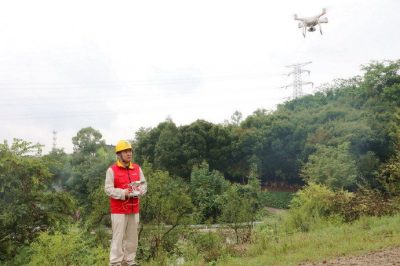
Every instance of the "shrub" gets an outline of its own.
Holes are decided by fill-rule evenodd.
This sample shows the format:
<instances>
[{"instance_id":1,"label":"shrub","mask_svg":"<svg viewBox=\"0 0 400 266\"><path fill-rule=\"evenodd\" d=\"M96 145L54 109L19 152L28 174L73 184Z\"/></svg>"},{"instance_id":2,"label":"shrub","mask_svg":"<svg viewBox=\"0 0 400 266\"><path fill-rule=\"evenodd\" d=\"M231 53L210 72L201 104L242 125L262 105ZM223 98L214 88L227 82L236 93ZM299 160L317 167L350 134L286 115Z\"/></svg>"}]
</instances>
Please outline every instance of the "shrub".
<instances>
[{"instance_id":1,"label":"shrub","mask_svg":"<svg viewBox=\"0 0 400 266\"><path fill-rule=\"evenodd\" d=\"M355 220L363 216L380 216L393 214L398 208L394 202L384 197L379 191L370 189L360 188L357 192L353 193L343 192L336 192L332 200L334 203L332 210L332 213L337 213L343 217L345 222L350 222Z\"/></svg>"},{"instance_id":2,"label":"shrub","mask_svg":"<svg viewBox=\"0 0 400 266\"><path fill-rule=\"evenodd\" d=\"M73 228L64 234L58 231L53 234L46 232L41 233L37 239L31 244L29 249L25 249L15 258L14 263L17 263L23 261L26 263L28 261L27 265L72 265L108 265L108 255L109 257L108 249L105 249L100 246L96 246L92 240L85 235L77 228Z\"/></svg>"},{"instance_id":3,"label":"shrub","mask_svg":"<svg viewBox=\"0 0 400 266\"><path fill-rule=\"evenodd\" d=\"M333 189L351 188L355 185L358 174L359 175L355 161L350 152L350 142L346 142L335 147L320 145L316 145L316 152L309 156L309 160L301 171L301 175L305 181L318 183L326 185Z\"/></svg>"},{"instance_id":4,"label":"shrub","mask_svg":"<svg viewBox=\"0 0 400 266\"><path fill-rule=\"evenodd\" d=\"M217 234L210 232L202 234L197 234L193 235L192 240L195 246L198 250L203 256L206 262L215 261L222 255L224 251L222 238Z\"/></svg>"},{"instance_id":5,"label":"shrub","mask_svg":"<svg viewBox=\"0 0 400 266\"><path fill-rule=\"evenodd\" d=\"M388 200L382 194L375 190L361 188L355 193L343 190L333 191L326 186L313 183L310 184L295 194L295 196L291 202L289 212L285 220L288 229L299 230L305 232L309 231L313 225L322 220L333 222L340 220L347 222L353 221L363 216L380 216L392 214L399 209L395 201Z\"/></svg>"},{"instance_id":6,"label":"shrub","mask_svg":"<svg viewBox=\"0 0 400 266\"><path fill-rule=\"evenodd\" d=\"M302 228L307 231L306 228L308 228L307 224L319 218L329 216L334 203L330 200L334 197L335 193L326 186L313 183L311 183L303 189L297 192L292 200L290 204L290 208L289 213L294 218L293 222L294 222L295 227Z\"/></svg>"}]
</instances>

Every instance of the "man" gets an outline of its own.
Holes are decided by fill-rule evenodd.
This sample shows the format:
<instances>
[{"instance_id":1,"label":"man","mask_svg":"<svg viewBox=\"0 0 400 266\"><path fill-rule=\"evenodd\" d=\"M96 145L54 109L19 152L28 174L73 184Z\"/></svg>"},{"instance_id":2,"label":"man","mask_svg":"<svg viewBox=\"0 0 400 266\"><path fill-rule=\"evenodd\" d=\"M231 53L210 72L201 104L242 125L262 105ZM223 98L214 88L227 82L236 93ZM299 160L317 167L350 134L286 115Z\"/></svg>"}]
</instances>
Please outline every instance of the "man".
<instances>
[{"instance_id":1,"label":"man","mask_svg":"<svg viewBox=\"0 0 400 266\"><path fill-rule=\"evenodd\" d=\"M130 266L137 265L136 260L136 254L138 243L139 206L140 201L139 197L147 192L147 184L143 173L139 165L132 163L132 146L127 140L121 140L116 145L115 150L117 157L117 162L113 165L109 167L106 173L105 188L105 192L110 198L110 202L112 229L112 238L110 252L110 265L116 265L120 266L126 264Z\"/></svg>"}]
</instances>

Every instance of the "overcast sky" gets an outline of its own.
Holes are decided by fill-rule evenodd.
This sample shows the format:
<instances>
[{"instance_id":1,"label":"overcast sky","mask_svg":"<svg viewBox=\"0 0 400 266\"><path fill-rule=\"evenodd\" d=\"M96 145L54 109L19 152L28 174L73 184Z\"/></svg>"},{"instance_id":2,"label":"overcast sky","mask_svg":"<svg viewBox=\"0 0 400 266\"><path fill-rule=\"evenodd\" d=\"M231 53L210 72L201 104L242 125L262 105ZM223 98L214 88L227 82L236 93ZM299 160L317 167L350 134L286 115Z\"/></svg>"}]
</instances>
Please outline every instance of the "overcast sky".
<instances>
[{"instance_id":1,"label":"overcast sky","mask_svg":"<svg viewBox=\"0 0 400 266\"><path fill-rule=\"evenodd\" d=\"M361 74L360 66L367 64L372 60L400 60L400 0L284 0L276 1L230 0L90 1L5 0L0 2L0 141L18 138L45 145L47 152L52 146L53 130L57 131L57 147L72 151L72 138L81 128L90 126L100 131L108 144L114 144L120 139L131 139L140 127L153 127L169 117L178 125L189 124L200 118L215 123L224 123L237 109L246 117L259 108L273 110L292 95L292 88L281 88L292 82L292 76L286 76L291 69L284 66L311 61L304 69L311 70L310 75L304 74L302 80L314 82L314 87L303 86L304 94L313 93L316 88L337 78L348 78ZM317 31L304 37L293 18L294 13L306 17L318 14L324 6L327 10L328 24L323 24L323 36Z\"/></svg>"}]
</instances>

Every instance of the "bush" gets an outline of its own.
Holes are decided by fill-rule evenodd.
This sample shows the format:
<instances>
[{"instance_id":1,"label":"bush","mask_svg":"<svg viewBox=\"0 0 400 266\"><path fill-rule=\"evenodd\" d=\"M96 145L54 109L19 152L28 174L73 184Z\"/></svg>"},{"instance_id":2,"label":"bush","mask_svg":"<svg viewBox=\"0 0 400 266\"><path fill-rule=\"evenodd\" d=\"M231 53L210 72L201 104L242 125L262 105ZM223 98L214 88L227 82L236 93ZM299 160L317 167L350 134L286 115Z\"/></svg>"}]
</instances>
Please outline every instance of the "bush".
<instances>
[{"instance_id":1,"label":"bush","mask_svg":"<svg viewBox=\"0 0 400 266\"><path fill-rule=\"evenodd\" d=\"M73 228L66 233L56 232L53 234L46 232L41 233L37 239L31 244L29 248L22 249L18 256L14 260L12 264L19 265L18 263L22 262L27 265L61 265L107 265L109 254L108 250L94 244L93 240L85 235L77 228Z\"/></svg>"},{"instance_id":2,"label":"bush","mask_svg":"<svg viewBox=\"0 0 400 266\"><path fill-rule=\"evenodd\" d=\"M203 256L206 262L215 261L223 254L223 242L222 238L218 235L214 233L210 232L202 234L197 234L191 239L198 250Z\"/></svg>"},{"instance_id":3,"label":"bush","mask_svg":"<svg viewBox=\"0 0 400 266\"><path fill-rule=\"evenodd\" d=\"M343 190L333 191L326 186L313 183L310 184L295 194L295 196L291 202L289 211L285 221L287 228L306 232L310 230L313 225L322 220L334 222L341 220L345 222L351 222L363 216L380 216L392 214L399 210L399 205L393 200L386 199L382 194L375 190L361 188L354 193Z\"/></svg>"},{"instance_id":4,"label":"bush","mask_svg":"<svg viewBox=\"0 0 400 266\"><path fill-rule=\"evenodd\" d=\"M332 210L332 213L337 213L343 217L344 221L349 222L353 221L363 216L379 216L390 215L396 212L400 208L396 204L394 200L390 200L384 197L379 191L362 188L355 193L337 192L332 199L334 203Z\"/></svg>"},{"instance_id":5,"label":"bush","mask_svg":"<svg viewBox=\"0 0 400 266\"><path fill-rule=\"evenodd\" d=\"M286 219L287 227L305 232L309 231L312 224L324 217L328 217L331 213L331 211L335 203L331 201L334 197L335 193L326 186L313 183L311 183L301 190L296 193L290 204L289 214Z\"/></svg>"}]
</instances>

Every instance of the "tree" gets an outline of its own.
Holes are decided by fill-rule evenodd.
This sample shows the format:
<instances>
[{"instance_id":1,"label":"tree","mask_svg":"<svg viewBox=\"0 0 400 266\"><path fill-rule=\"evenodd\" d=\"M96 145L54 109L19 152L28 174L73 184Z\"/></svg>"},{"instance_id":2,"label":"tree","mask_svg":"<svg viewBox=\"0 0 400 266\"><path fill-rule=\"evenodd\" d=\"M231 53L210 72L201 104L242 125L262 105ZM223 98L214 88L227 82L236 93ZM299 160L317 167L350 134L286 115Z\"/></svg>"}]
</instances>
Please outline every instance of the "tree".
<instances>
[{"instance_id":1,"label":"tree","mask_svg":"<svg viewBox=\"0 0 400 266\"><path fill-rule=\"evenodd\" d=\"M226 181L221 173L217 171L210 171L207 163L203 162L200 166L194 168L191 175L190 184L190 191L192 202L196 206L200 213L200 222L204 222L208 220L212 222L215 221L220 214L221 210L221 207L218 203L217 198L221 195L228 189L229 183Z\"/></svg>"},{"instance_id":2,"label":"tree","mask_svg":"<svg viewBox=\"0 0 400 266\"><path fill-rule=\"evenodd\" d=\"M106 147L105 142L102 138L102 134L97 130L89 127L79 130L77 134L72 140L74 147L74 151L71 157L71 162L70 162L72 169L70 178L67 180L66 185L67 190L71 192L78 200L80 204L86 207L90 207L90 204L87 199L90 192L96 190L96 187L104 180L105 172L107 168L115 158L112 150L110 147Z\"/></svg>"},{"instance_id":3,"label":"tree","mask_svg":"<svg viewBox=\"0 0 400 266\"><path fill-rule=\"evenodd\" d=\"M166 170L175 175L179 175L179 171L181 160L181 154L180 150L181 146L179 132L175 124L171 121L165 121L164 124L154 149L154 165L159 169Z\"/></svg>"},{"instance_id":4,"label":"tree","mask_svg":"<svg viewBox=\"0 0 400 266\"><path fill-rule=\"evenodd\" d=\"M251 236L254 223L258 214L261 209L261 188L257 173L257 167L253 164L251 167L248 177L248 183L244 185L233 184L224 192L222 196L217 199L221 206L221 216L217 219L221 222L229 223L229 226L234 230L236 237L236 243L249 241Z\"/></svg>"},{"instance_id":5,"label":"tree","mask_svg":"<svg viewBox=\"0 0 400 266\"><path fill-rule=\"evenodd\" d=\"M10 148L6 141L0 145L0 241L0 257L3 259L16 254L18 247L31 241L37 236L38 232L54 228L58 228L67 222L72 219L72 214L75 207L74 201L68 193L58 193L51 188L51 174L44 161L41 157L41 147L39 144L33 145L29 142L17 139L15 139Z\"/></svg>"},{"instance_id":6,"label":"tree","mask_svg":"<svg viewBox=\"0 0 400 266\"><path fill-rule=\"evenodd\" d=\"M72 138L73 147L74 153L77 153L90 156L94 156L97 150L101 147L105 145L105 141L103 140L102 139L102 135L99 131L94 129L90 127L86 127L78 131L77 135Z\"/></svg>"},{"instance_id":7,"label":"tree","mask_svg":"<svg viewBox=\"0 0 400 266\"><path fill-rule=\"evenodd\" d=\"M349 151L349 147L350 143L346 142L336 147L317 145L317 149L315 153L309 156L309 160L302 170L301 175L308 183L311 182L327 185L330 189L341 189L345 188L347 189L354 188L358 176L358 172L355 161Z\"/></svg>"},{"instance_id":8,"label":"tree","mask_svg":"<svg viewBox=\"0 0 400 266\"><path fill-rule=\"evenodd\" d=\"M165 250L170 251L178 240L178 233L180 228L192 222L193 205L190 198L186 184L179 179L174 179L165 171L157 170L153 170L151 165L145 162L143 166L143 170L145 174L148 185L148 192L141 200L141 218L143 225L140 235L141 239L147 240L150 246L150 252L146 257L153 258L158 255L158 251Z\"/></svg>"},{"instance_id":9,"label":"tree","mask_svg":"<svg viewBox=\"0 0 400 266\"><path fill-rule=\"evenodd\" d=\"M133 152L134 152L134 158L139 164L143 164L145 160L146 161L149 162L154 163L154 154L155 146L159 136L160 132L161 131L157 128L153 129L149 128L140 128L135 134L135 140Z\"/></svg>"},{"instance_id":10,"label":"tree","mask_svg":"<svg viewBox=\"0 0 400 266\"><path fill-rule=\"evenodd\" d=\"M242 114L242 113L236 110L232 115L231 118L231 123L236 126L239 126L242 120L243 115Z\"/></svg>"},{"instance_id":11,"label":"tree","mask_svg":"<svg viewBox=\"0 0 400 266\"><path fill-rule=\"evenodd\" d=\"M55 189L59 191L64 189L67 181L71 176L72 172L71 161L71 156L65 152L61 149L52 149L49 154L43 156L43 160L44 160L49 170L52 175L52 185Z\"/></svg>"},{"instance_id":12,"label":"tree","mask_svg":"<svg viewBox=\"0 0 400 266\"><path fill-rule=\"evenodd\" d=\"M396 150L394 154L389 158L389 160L380 167L378 175L378 180L382 185L384 187L385 191L389 196L394 197L400 197L400 134L398 136L398 141L396 144ZM398 132L400 133L400 127Z\"/></svg>"}]
</instances>

